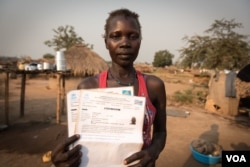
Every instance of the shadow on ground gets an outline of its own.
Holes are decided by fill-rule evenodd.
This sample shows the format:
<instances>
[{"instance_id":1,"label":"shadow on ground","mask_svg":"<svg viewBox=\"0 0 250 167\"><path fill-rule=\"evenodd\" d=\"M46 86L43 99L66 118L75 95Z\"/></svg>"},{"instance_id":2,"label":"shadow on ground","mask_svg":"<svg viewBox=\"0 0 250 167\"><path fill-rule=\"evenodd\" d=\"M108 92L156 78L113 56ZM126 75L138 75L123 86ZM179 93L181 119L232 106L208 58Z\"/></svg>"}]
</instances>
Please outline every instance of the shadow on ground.
<instances>
[{"instance_id":1,"label":"shadow on ground","mask_svg":"<svg viewBox=\"0 0 250 167\"><path fill-rule=\"evenodd\" d=\"M7 129L3 131L0 131L0 150L3 151L10 153L14 152L19 153L35 154L39 153L43 153L48 151L55 147L56 143L61 141L65 139L67 135L67 126L63 125L47 123L33 122L28 123L16 124L11 126Z\"/></svg>"}]
</instances>

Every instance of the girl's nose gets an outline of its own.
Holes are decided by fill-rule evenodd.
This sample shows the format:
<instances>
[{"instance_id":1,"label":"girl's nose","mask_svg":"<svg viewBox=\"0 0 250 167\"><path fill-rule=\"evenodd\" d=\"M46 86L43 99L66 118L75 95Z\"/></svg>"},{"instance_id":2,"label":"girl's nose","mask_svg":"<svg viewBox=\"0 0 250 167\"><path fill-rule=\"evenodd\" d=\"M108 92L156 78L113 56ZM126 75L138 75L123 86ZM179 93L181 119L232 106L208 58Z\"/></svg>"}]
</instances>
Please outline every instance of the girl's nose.
<instances>
[{"instance_id":1,"label":"girl's nose","mask_svg":"<svg viewBox=\"0 0 250 167\"><path fill-rule=\"evenodd\" d=\"M131 42L129 38L127 37L122 37L121 41L121 45L124 46L131 46Z\"/></svg>"}]
</instances>

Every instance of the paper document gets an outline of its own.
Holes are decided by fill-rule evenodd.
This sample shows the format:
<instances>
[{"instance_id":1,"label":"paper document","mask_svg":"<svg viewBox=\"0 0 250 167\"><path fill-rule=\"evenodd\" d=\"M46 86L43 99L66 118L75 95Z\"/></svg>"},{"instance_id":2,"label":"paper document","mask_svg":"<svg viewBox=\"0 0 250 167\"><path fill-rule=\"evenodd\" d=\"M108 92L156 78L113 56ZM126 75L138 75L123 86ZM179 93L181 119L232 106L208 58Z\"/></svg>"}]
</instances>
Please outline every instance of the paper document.
<instances>
[{"instance_id":1,"label":"paper document","mask_svg":"<svg viewBox=\"0 0 250 167\"><path fill-rule=\"evenodd\" d=\"M145 97L141 97L124 95L122 92L128 92L122 88L106 88L108 89L88 90L76 90L72 91L67 94L68 119L69 135L75 134L79 134L82 136L76 144L81 144L83 154L81 167L119 167L123 166L123 160L132 154L141 150L143 144L142 133L145 105ZM109 92L113 89L113 93Z\"/></svg>"},{"instance_id":2,"label":"paper document","mask_svg":"<svg viewBox=\"0 0 250 167\"><path fill-rule=\"evenodd\" d=\"M67 107L68 125L68 135L71 136L74 134L75 134L75 124L77 117L78 112L80 105L79 106L80 100L80 90L74 90L67 93ZM134 91L132 86L128 86L128 87L107 88L87 89L90 91L99 91L111 93L118 94L133 96L134 95L133 91Z\"/></svg>"}]
</instances>

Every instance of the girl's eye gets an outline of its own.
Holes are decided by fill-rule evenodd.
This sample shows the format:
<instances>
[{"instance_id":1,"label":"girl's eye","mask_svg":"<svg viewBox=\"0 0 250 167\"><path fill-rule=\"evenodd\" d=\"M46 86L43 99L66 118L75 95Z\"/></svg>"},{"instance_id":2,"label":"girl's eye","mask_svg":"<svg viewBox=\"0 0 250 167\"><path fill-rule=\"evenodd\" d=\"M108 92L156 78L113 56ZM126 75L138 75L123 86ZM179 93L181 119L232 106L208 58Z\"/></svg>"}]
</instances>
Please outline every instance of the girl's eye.
<instances>
[{"instance_id":1,"label":"girl's eye","mask_svg":"<svg viewBox=\"0 0 250 167\"><path fill-rule=\"evenodd\" d=\"M110 35L110 38L114 40L118 40L122 37L121 36L117 34L114 34Z\"/></svg>"},{"instance_id":2,"label":"girl's eye","mask_svg":"<svg viewBox=\"0 0 250 167\"><path fill-rule=\"evenodd\" d=\"M137 40L139 37L139 35L137 34L131 34L129 38L132 40Z\"/></svg>"},{"instance_id":3,"label":"girl's eye","mask_svg":"<svg viewBox=\"0 0 250 167\"><path fill-rule=\"evenodd\" d=\"M121 38L127 38L129 40L138 40L139 38L139 34L133 33L127 35L123 35L119 33L113 33L115 34L110 34L109 38L113 40L117 40L116 41L123 39Z\"/></svg>"}]
</instances>

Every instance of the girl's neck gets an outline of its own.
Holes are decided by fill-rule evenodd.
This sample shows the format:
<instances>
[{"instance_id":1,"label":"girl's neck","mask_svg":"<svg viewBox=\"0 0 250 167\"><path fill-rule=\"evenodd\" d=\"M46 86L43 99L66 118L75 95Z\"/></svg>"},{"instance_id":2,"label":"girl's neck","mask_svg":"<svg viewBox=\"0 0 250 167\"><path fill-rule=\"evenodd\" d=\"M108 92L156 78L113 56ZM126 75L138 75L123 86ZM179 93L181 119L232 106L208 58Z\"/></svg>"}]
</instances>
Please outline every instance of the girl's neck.
<instances>
[{"instance_id":1,"label":"girl's neck","mask_svg":"<svg viewBox=\"0 0 250 167\"><path fill-rule=\"evenodd\" d=\"M127 78L131 78L131 76L133 76L135 72L135 70L133 66L128 67L130 66L124 67L119 66L115 65L112 65L109 70L110 70L110 71L114 76L122 79L122 78L126 79Z\"/></svg>"},{"instance_id":2,"label":"girl's neck","mask_svg":"<svg viewBox=\"0 0 250 167\"><path fill-rule=\"evenodd\" d=\"M135 82L137 78L136 72L134 68L133 67L131 68L119 68L111 67L108 71L109 75L108 75L110 80L111 80L115 81L117 85L126 86L130 86L134 85Z\"/></svg>"}]
</instances>

